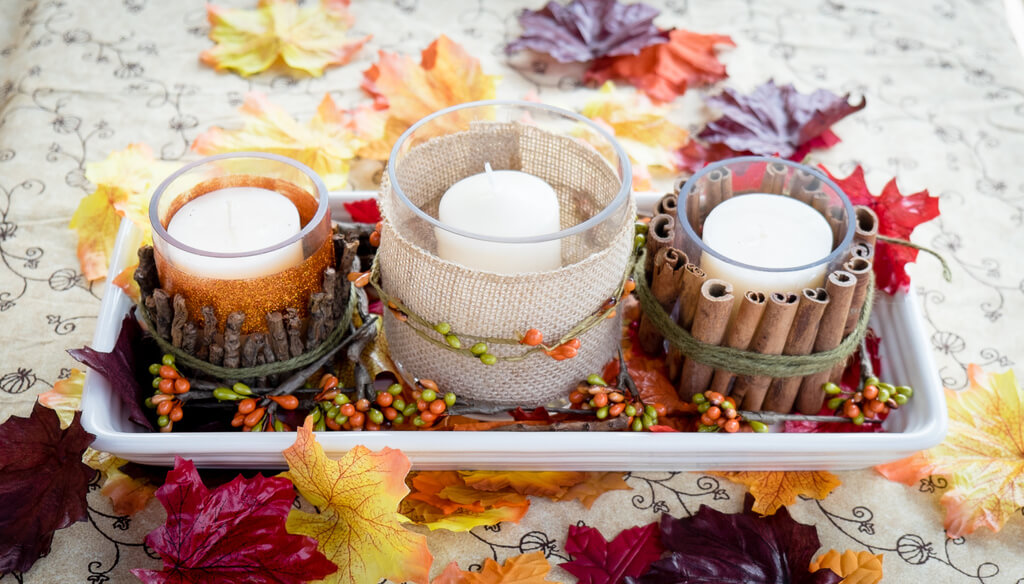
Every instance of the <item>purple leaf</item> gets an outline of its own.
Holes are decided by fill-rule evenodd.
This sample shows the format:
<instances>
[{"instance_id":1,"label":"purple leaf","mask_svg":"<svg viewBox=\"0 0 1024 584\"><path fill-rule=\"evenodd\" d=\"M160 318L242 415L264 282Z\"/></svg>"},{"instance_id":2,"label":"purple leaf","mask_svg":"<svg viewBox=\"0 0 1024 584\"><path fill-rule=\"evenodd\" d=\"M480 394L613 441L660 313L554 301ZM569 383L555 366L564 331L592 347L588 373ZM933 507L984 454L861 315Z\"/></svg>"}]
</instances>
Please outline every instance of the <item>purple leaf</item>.
<instances>
[{"instance_id":1,"label":"purple leaf","mask_svg":"<svg viewBox=\"0 0 1024 584\"><path fill-rule=\"evenodd\" d=\"M646 571L650 564L661 556L662 548L658 540L657 523L652 523L623 530L609 543L599 531L592 527L570 525L564 549L574 557L570 562L560 563L561 567L579 579L580 584L617 584L623 581L625 577L636 577Z\"/></svg>"}]
</instances>

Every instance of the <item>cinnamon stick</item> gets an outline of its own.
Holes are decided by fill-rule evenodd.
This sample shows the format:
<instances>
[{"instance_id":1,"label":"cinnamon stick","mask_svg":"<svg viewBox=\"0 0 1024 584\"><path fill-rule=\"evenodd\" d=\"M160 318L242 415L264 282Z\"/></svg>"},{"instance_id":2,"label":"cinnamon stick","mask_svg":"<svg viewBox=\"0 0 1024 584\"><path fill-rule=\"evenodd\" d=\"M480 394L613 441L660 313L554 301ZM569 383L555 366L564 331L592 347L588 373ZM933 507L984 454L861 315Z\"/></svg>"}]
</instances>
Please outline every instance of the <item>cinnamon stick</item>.
<instances>
[{"instance_id":1,"label":"cinnamon stick","mask_svg":"<svg viewBox=\"0 0 1024 584\"><path fill-rule=\"evenodd\" d=\"M684 204L686 219L689 221L692 231L698 235L701 235L702 215L701 217L700 193L691 191L688 196Z\"/></svg>"},{"instance_id":2,"label":"cinnamon stick","mask_svg":"<svg viewBox=\"0 0 1024 584\"><path fill-rule=\"evenodd\" d=\"M866 242L857 242L855 241L851 249L850 256L862 258L866 260L872 261L874 254L874 245Z\"/></svg>"},{"instance_id":3,"label":"cinnamon stick","mask_svg":"<svg viewBox=\"0 0 1024 584\"><path fill-rule=\"evenodd\" d=\"M682 282L683 269L688 262L686 254L672 247L665 247L658 250L654 263L651 290L652 294L664 310L670 313L677 299ZM642 315L637 333L638 342L643 350L650 354L660 354L662 350L663 336L647 315Z\"/></svg>"},{"instance_id":4,"label":"cinnamon stick","mask_svg":"<svg viewBox=\"0 0 1024 584\"><path fill-rule=\"evenodd\" d=\"M795 317L787 338L782 354L789 355L808 355L813 348L822 314L829 302L829 296L824 288L806 289L802 290ZM786 413L791 411L799 391L802 377L797 376L785 378L775 378L762 405L763 410Z\"/></svg>"},{"instance_id":5,"label":"cinnamon stick","mask_svg":"<svg viewBox=\"0 0 1024 584\"><path fill-rule=\"evenodd\" d=\"M747 291L743 298L735 316L730 323L726 335L724 345L733 348L744 350L748 348L766 306L766 298L763 292ZM736 376L732 372L722 369L716 369L710 386L710 390L729 395L732 384Z\"/></svg>"},{"instance_id":6,"label":"cinnamon stick","mask_svg":"<svg viewBox=\"0 0 1024 584\"><path fill-rule=\"evenodd\" d=\"M707 277L701 268L694 264L687 264L684 268L678 302L677 325L690 332L696 311L697 304L701 289ZM677 380L682 368L683 356L676 347L670 347L667 359L668 370L670 377L673 381Z\"/></svg>"},{"instance_id":7,"label":"cinnamon stick","mask_svg":"<svg viewBox=\"0 0 1024 584\"><path fill-rule=\"evenodd\" d=\"M723 175L721 169L716 169L708 173L706 181L704 185L701 207L701 216L702 222L708 215L722 200L722 185Z\"/></svg>"},{"instance_id":8,"label":"cinnamon stick","mask_svg":"<svg viewBox=\"0 0 1024 584\"><path fill-rule=\"evenodd\" d=\"M665 214L677 219L674 228L674 238L672 247L681 249L684 237L682 228L679 223L678 197L677 193L667 193L659 200L654 209L654 215Z\"/></svg>"},{"instance_id":9,"label":"cinnamon stick","mask_svg":"<svg viewBox=\"0 0 1024 584\"><path fill-rule=\"evenodd\" d=\"M794 175L790 183L790 196L806 204L810 205L814 193L821 190L821 183L819 179L810 173L804 170L798 170Z\"/></svg>"},{"instance_id":10,"label":"cinnamon stick","mask_svg":"<svg viewBox=\"0 0 1024 584\"><path fill-rule=\"evenodd\" d=\"M842 270L838 270L831 273L826 280L825 288L828 293L830 301L821 318L813 349L813 353L834 349L841 342L845 325L857 280L853 274ZM801 383L796 405L800 413L811 415L818 413L824 400L823 384L830 379L831 370L805 376Z\"/></svg>"},{"instance_id":11,"label":"cinnamon stick","mask_svg":"<svg viewBox=\"0 0 1024 584\"><path fill-rule=\"evenodd\" d=\"M691 334L697 340L707 344L718 345L722 342L732 310L734 299L731 284L723 280L708 279L701 287ZM705 391L710 383L714 370L709 366L689 358L683 363L678 390L681 399L688 401L697 393Z\"/></svg>"},{"instance_id":12,"label":"cinnamon stick","mask_svg":"<svg viewBox=\"0 0 1024 584\"><path fill-rule=\"evenodd\" d=\"M649 286L652 282L651 277L653 269L654 259L659 249L673 246L674 242L675 219L671 216L666 214L660 214L654 216L648 224L648 231L646 237L646 249L647 253L645 261L645 270Z\"/></svg>"},{"instance_id":13,"label":"cinnamon stick","mask_svg":"<svg viewBox=\"0 0 1024 584\"><path fill-rule=\"evenodd\" d=\"M862 311L867 293L867 288L870 278L870 274L873 268L871 261L858 257L853 257L843 264L843 270L847 271L855 276L857 280L852 297L850 307L843 330L844 337L852 332L855 328Z\"/></svg>"},{"instance_id":14,"label":"cinnamon stick","mask_svg":"<svg viewBox=\"0 0 1024 584\"><path fill-rule=\"evenodd\" d=\"M709 181L713 183L717 183L717 188L720 202L726 201L733 197L733 178L731 170L726 167L722 167L717 170L719 174L716 178L709 175Z\"/></svg>"},{"instance_id":15,"label":"cinnamon stick","mask_svg":"<svg viewBox=\"0 0 1024 584\"><path fill-rule=\"evenodd\" d=\"M782 194L786 176L787 166L779 162L771 162L766 165L762 179L761 188L761 192L772 194Z\"/></svg>"},{"instance_id":16,"label":"cinnamon stick","mask_svg":"<svg viewBox=\"0 0 1024 584\"><path fill-rule=\"evenodd\" d=\"M854 236L854 241L868 243L874 246L878 234L879 222L877 215L873 210L863 205L859 205L854 208L855 210L856 228Z\"/></svg>"},{"instance_id":17,"label":"cinnamon stick","mask_svg":"<svg viewBox=\"0 0 1024 584\"><path fill-rule=\"evenodd\" d=\"M786 294L777 292L771 294L748 350L764 354L777 355L782 352L791 326L796 314L798 295L790 293ZM731 394L742 409L757 411L761 409L771 378L766 376L750 376L742 375L737 378Z\"/></svg>"}]
</instances>

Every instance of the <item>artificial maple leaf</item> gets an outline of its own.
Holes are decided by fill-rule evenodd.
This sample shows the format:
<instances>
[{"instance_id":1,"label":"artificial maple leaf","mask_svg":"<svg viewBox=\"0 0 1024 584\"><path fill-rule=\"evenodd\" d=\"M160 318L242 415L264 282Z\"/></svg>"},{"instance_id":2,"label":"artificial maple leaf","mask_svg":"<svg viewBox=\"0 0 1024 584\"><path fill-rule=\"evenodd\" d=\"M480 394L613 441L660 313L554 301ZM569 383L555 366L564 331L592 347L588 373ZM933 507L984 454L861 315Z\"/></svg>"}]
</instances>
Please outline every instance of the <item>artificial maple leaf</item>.
<instances>
[{"instance_id":1,"label":"artificial maple leaf","mask_svg":"<svg viewBox=\"0 0 1024 584\"><path fill-rule=\"evenodd\" d=\"M129 461L117 457L111 454L94 450L89 448L83 457L83 462L91 468L100 472L105 479L100 493L110 498L113 510L118 515L133 515L145 508L149 501L154 497L157 487L150 482L147 477L134 477L127 474L121 469L126 465L130 465Z\"/></svg>"},{"instance_id":2,"label":"artificial maple leaf","mask_svg":"<svg viewBox=\"0 0 1024 584\"><path fill-rule=\"evenodd\" d=\"M431 584L462 584L464 581L464 572L459 568L457 562L453 561L449 563L438 577L431 581Z\"/></svg>"},{"instance_id":3,"label":"artificial maple leaf","mask_svg":"<svg viewBox=\"0 0 1024 584\"><path fill-rule=\"evenodd\" d=\"M866 99L855 105L849 103L849 95L839 96L821 88L810 94L801 94L792 84L780 86L770 80L756 88L749 95L744 95L731 88L725 88L720 94L706 98L707 106L723 114L708 124L697 137L709 144L723 144L735 153L749 153L768 156L776 155L785 158L793 158L801 146L823 135L836 122L866 106Z\"/></svg>"},{"instance_id":4,"label":"artificial maple leaf","mask_svg":"<svg viewBox=\"0 0 1024 584\"><path fill-rule=\"evenodd\" d=\"M585 74L585 79L601 83L614 79L623 79L644 92L653 100L659 102L668 102L683 94L688 88L711 84L726 78L726 68L718 59L715 49L716 45L736 46L731 38L724 35L705 35L680 29L669 31L669 41L646 47L638 55L610 57L597 60Z\"/></svg>"},{"instance_id":5,"label":"artificial maple leaf","mask_svg":"<svg viewBox=\"0 0 1024 584\"><path fill-rule=\"evenodd\" d=\"M387 108L388 118L384 128L386 142L390 147L401 133L415 122L437 111L457 104L494 98L497 77L484 74L479 62L462 47L442 34L422 52L420 63L407 56L380 51L378 62L364 72L361 87L372 96L378 109Z\"/></svg>"},{"instance_id":6,"label":"artificial maple leaf","mask_svg":"<svg viewBox=\"0 0 1024 584\"><path fill-rule=\"evenodd\" d=\"M765 515L772 515L781 507L795 503L798 495L808 496L823 501L841 482L837 476L826 471L733 471L711 473L747 487L754 498L753 512Z\"/></svg>"},{"instance_id":7,"label":"artificial maple leaf","mask_svg":"<svg viewBox=\"0 0 1024 584\"><path fill-rule=\"evenodd\" d=\"M947 436L940 445L895 462L875 467L886 478L912 485L932 474L947 477L951 486L940 499L947 512L944 523L949 538L961 537L983 526L996 532L1024 506L1024 392L1019 385L1012 370L999 374L985 374L979 366L973 364L968 367L970 386L962 391L946 390L949 424Z\"/></svg>"},{"instance_id":8,"label":"artificial maple leaf","mask_svg":"<svg viewBox=\"0 0 1024 584\"><path fill-rule=\"evenodd\" d=\"M844 579L839 584L876 584L882 580L883 574L883 555L874 555L867 551L854 552L853 550L847 550L841 553L833 549L815 559L810 566L810 571L816 571L820 569L829 569Z\"/></svg>"},{"instance_id":9,"label":"artificial maple leaf","mask_svg":"<svg viewBox=\"0 0 1024 584\"><path fill-rule=\"evenodd\" d=\"M624 472L587 472L584 480L574 485L570 486L564 494L552 498L557 501L579 500L585 508L590 509L597 499L608 491L617 490L631 490L632 488L624 479Z\"/></svg>"},{"instance_id":10,"label":"artificial maple leaf","mask_svg":"<svg viewBox=\"0 0 1024 584\"><path fill-rule=\"evenodd\" d=\"M678 152L689 140L688 132L667 119L667 108L652 105L649 100L638 94L626 95L616 93L614 83L606 82L595 97L588 101L581 110L581 114L605 126L619 140L633 163L634 171L645 169L644 175L650 176L650 170L678 171L680 162ZM633 190L651 190L650 181L640 184L634 176Z\"/></svg>"},{"instance_id":11,"label":"artificial maple leaf","mask_svg":"<svg viewBox=\"0 0 1024 584\"><path fill-rule=\"evenodd\" d=\"M207 3L207 16L211 27L209 36L217 45L201 53L200 61L218 70L231 69L244 77L264 71L280 58L287 66L320 77L326 67L346 64L371 37L351 41L346 38L346 31L352 26L352 19L348 11L349 0L321 0L318 6L310 4L302 7L294 0L262 0L256 10L224 8Z\"/></svg>"},{"instance_id":12,"label":"artificial maple leaf","mask_svg":"<svg viewBox=\"0 0 1024 584\"><path fill-rule=\"evenodd\" d=\"M847 196L853 205L864 205L870 207L878 217L878 234L908 241L917 226L940 215L938 197L931 196L927 190L907 195L901 194L894 178L887 182L878 196L872 195L865 182L863 168L858 165L848 177L841 179L834 176L826 168L822 168ZM905 269L906 263L915 261L919 250L906 246L879 241L875 245L875 253L873 262L877 288L891 294L909 289L910 278Z\"/></svg>"},{"instance_id":13,"label":"artificial maple leaf","mask_svg":"<svg viewBox=\"0 0 1024 584\"><path fill-rule=\"evenodd\" d=\"M643 584L684 584L710 582L721 584L834 584L840 581L839 576L827 569L810 572L809 565L820 544L816 527L795 522L784 507L772 516L761 517L751 511L752 497L747 496L742 513L726 514L704 505L692 516L680 519L663 514L660 524L662 545L669 551L669 555L653 563L648 571L634 581Z\"/></svg>"},{"instance_id":14,"label":"artificial maple leaf","mask_svg":"<svg viewBox=\"0 0 1024 584\"><path fill-rule=\"evenodd\" d=\"M480 572L464 572L462 582L469 584L540 584L552 582L545 578L550 569L550 565L541 551L537 551L508 558L500 567L497 562L491 558L486 559Z\"/></svg>"},{"instance_id":15,"label":"artificial maple leaf","mask_svg":"<svg viewBox=\"0 0 1024 584\"><path fill-rule=\"evenodd\" d=\"M653 523L643 526L638 526L623 530L609 543L596 528L584 526L570 525L564 549L574 558L570 561L559 565L577 578L583 584L618 584L628 577L635 578L645 572L652 562L660 558L663 550L658 537L658 523Z\"/></svg>"},{"instance_id":16,"label":"artificial maple leaf","mask_svg":"<svg viewBox=\"0 0 1024 584\"><path fill-rule=\"evenodd\" d=\"M423 525L432 531L440 529L455 532L466 532L480 526L492 526L504 522L518 523L525 515L529 507L528 503L516 506L489 507L479 511L460 509L447 514L439 512L437 508L426 502L404 499L400 508L401 514L417 525Z\"/></svg>"},{"instance_id":17,"label":"artificial maple leaf","mask_svg":"<svg viewBox=\"0 0 1024 584\"><path fill-rule=\"evenodd\" d=\"M114 348L108 352L100 352L90 347L68 350L69 354L78 361L88 366L107 380L113 392L126 408L130 420L150 430L154 429L140 406L144 398L142 389L138 382L139 378L137 368L146 369L136 358L136 348L140 345L142 332L132 312L124 317Z\"/></svg>"},{"instance_id":18,"label":"artificial maple leaf","mask_svg":"<svg viewBox=\"0 0 1024 584\"><path fill-rule=\"evenodd\" d=\"M214 126L196 138L192 145L193 150L204 155L253 150L278 154L301 162L309 167L323 179L328 189L339 189L345 187L351 161L365 144L376 137L361 134L350 113L338 109L330 95L326 93L308 124L300 123L281 107L270 102L264 94L249 93L239 110L243 117L243 127L233 131Z\"/></svg>"},{"instance_id":19,"label":"artificial maple leaf","mask_svg":"<svg viewBox=\"0 0 1024 584\"><path fill-rule=\"evenodd\" d=\"M0 427L0 491L3 495L3 511L0 515L0 574L13 571L26 572L41 557L49 553L54 532L86 518L87 512L86 496L94 471L82 463L82 455L96 437L82 429L80 422L80 413L76 413L67 428L62 430L57 413L37 403L28 418L10 416Z\"/></svg>"},{"instance_id":20,"label":"artificial maple leaf","mask_svg":"<svg viewBox=\"0 0 1024 584\"><path fill-rule=\"evenodd\" d=\"M238 475L234 480L211 491L205 486L192 462L176 456L174 469L168 472L166 483L155 492L167 512L166 523L146 536L145 544L163 556L163 571L133 569L132 573L147 584L226 582L287 584L318 580L336 571L336 567L319 552L314 538L288 533L285 528L285 521L294 500L292 485L287 479L257 475L250 480Z\"/></svg>"},{"instance_id":21,"label":"artificial maple leaf","mask_svg":"<svg viewBox=\"0 0 1024 584\"><path fill-rule=\"evenodd\" d=\"M577 471L458 471L467 486L484 491L496 491L510 488L520 494L550 497L555 497L563 495L567 492L568 488L585 480L586 473Z\"/></svg>"},{"instance_id":22,"label":"artificial maple leaf","mask_svg":"<svg viewBox=\"0 0 1024 584\"><path fill-rule=\"evenodd\" d=\"M60 421L61 429L66 429L71 422L80 407L84 383L85 373L77 368L72 368L68 377L57 381L51 390L40 394L37 399L40 404L55 411Z\"/></svg>"},{"instance_id":23,"label":"artificial maple leaf","mask_svg":"<svg viewBox=\"0 0 1024 584\"><path fill-rule=\"evenodd\" d=\"M127 217L143 232L143 243L151 242L148 204L153 190L175 165L156 161L150 148L146 144L136 143L122 150L113 152L103 161L86 164L86 178L96 186L95 190L81 200L71 220L69 227L78 231L77 252L84 275L90 281L106 277L121 217Z\"/></svg>"},{"instance_id":24,"label":"artificial maple leaf","mask_svg":"<svg viewBox=\"0 0 1024 584\"><path fill-rule=\"evenodd\" d=\"M666 407L669 415L692 411L696 407L682 401L678 396L675 386L668 377L664 356L658 356L654 357L644 354L637 344L630 341L627 336L623 341L623 351L626 358L628 372L636 386L644 403L648 404L661 403ZM603 379L610 381L617 379L619 372L619 363L617 359L607 363L603 372Z\"/></svg>"},{"instance_id":25,"label":"artificial maple leaf","mask_svg":"<svg viewBox=\"0 0 1024 584\"><path fill-rule=\"evenodd\" d=\"M559 62L584 62L607 56L634 55L647 46L664 42L668 36L653 24L654 18L659 14L659 10L643 3L621 4L615 0L572 0L569 4L563 5L552 1L539 11L525 10L518 17L524 33L505 48L507 53L528 49L549 55Z\"/></svg>"},{"instance_id":26,"label":"artificial maple leaf","mask_svg":"<svg viewBox=\"0 0 1024 584\"><path fill-rule=\"evenodd\" d=\"M362 200L342 203L344 207L354 222L374 224L382 220L378 204L377 199L364 199Z\"/></svg>"},{"instance_id":27,"label":"artificial maple leaf","mask_svg":"<svg viewBox=\"0 0 1024 584\"><path fill-rule=\"evenodd\" d=\"M427 582L432 558L423 535L413 533L401 525L402 518L397 512L398 504L409 491L404 481L412 463L401 451L387 448L375 453L362 446L355 446L338 461L329 460L312 432L312 417L307 417L305 424L297 430L295 443L283 453L290 470L283 474L292 480L299 492L320 511L317 515L293 509L288 519L289 532L310 535L318 540L320 550L340 568L327 582L333 583L351 583L376 582L385 578L395 581Z\"/></svg>"}]
</instances>

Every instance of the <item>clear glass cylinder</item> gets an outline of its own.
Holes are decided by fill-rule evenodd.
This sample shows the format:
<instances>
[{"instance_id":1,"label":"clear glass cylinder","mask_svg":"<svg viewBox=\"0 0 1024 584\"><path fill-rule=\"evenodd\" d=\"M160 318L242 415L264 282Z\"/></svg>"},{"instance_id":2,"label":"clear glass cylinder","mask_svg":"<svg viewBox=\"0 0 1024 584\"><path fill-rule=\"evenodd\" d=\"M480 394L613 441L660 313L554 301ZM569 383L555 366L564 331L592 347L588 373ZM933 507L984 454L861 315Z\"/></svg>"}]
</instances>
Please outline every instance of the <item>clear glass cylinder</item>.
<instances>
[{"instance_id":1,"label":"clear glass cylinder","mask_svg":"<svg viewBox=\"0 0 1024 584\"><path fill-rule=\"evenodd\" d=\"M245 312L243 333L266 331L265 316L269 312L293 308L305 316L310 295L321 289L323 270L335 263L326 186L315 172L299 162L273 154L254 152L215 155L186 165L163 181L155 191L149 207L154 249L161 287L171 295L182 294L190 315L200 321L200 307L212 306L220 323L232 312Z\"/></svg>"}]
</instances>

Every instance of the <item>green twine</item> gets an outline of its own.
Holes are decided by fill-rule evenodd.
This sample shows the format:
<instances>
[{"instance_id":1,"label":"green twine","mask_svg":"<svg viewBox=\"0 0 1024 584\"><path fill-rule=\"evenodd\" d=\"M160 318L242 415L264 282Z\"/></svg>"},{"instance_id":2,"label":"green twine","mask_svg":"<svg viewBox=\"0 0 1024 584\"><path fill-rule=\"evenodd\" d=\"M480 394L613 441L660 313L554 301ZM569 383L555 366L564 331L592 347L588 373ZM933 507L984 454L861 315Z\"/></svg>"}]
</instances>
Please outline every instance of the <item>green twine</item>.
<instances>
[{"instance_id":1,"label":"green twine","mask_svg":"<svg viewBox=\"0 0 1024 584\"><path fill-rule=\"evenodd\" d=\"M948 282L952 282L952 272L945 258L937 252L931 249L906 240L880 235L876 235L877 239L881 241L902 246L907 247L928 253L937 259L941 263L943 278Z\"/></svg>"},{"instance_id":2,"label":"green twine","mask_svg":"<svg viewBox=\"0 0 1024 584\"><path fill-rule=\"evenodd\" d=\"M722 346L712 345L699 341L678 325L656 300L646 283L642 256L634 270L637 294L645 316L649 318L663 336L685 356L713 368L727 370L739 375L762 376L777 378L808 375L829 370L843 362L856 351L867 331L874 294L874 275L871 271L863 308L855 329L834 349L806 355L769 355Z\"/></svg>"},{"instance_id":3,"label":"green twine","mask_svg":"<svg viewBox=\"0 0 1024 584\"><path fill-rule=\"evenodd\" d=\"M348 332L352 314L357 302L356 287L350 286L349 299L342 318L325 340L314 349L291 359L249 367L232 368L215 365L200 359L175 346L169 341L157 333L148 310L142 302L138 305L140 318L162 351L174 355L176 363L187 367L216 379L251 379L289 372L306 366L325 355L342 341Z\"/></svg>"}]
</instances>

